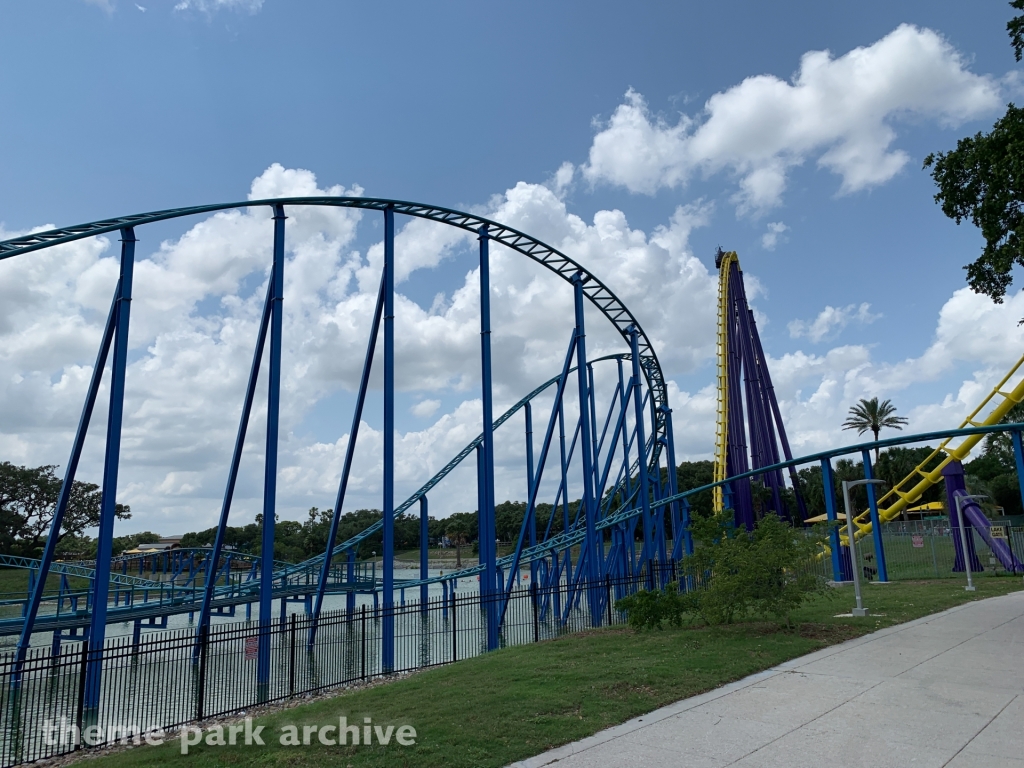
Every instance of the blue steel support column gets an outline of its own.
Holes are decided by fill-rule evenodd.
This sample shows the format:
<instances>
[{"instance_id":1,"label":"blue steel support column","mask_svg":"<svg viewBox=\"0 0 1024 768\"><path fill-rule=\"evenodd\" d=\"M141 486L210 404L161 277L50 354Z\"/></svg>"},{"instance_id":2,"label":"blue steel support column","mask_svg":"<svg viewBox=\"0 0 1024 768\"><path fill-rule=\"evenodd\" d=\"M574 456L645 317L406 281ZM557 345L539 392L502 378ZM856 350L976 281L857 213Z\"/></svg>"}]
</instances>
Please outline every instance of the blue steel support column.
<instances>
[{"instance_id":1,"label":"blue steel support column","mask_svg":"<svg viewBox=\"0 0 1024 768\"><path fill-rule=\"evenodd\" d=\"M111 369L111 381L99 527L93 595L93 609L89 630L89 649L100 652L104 647L113 532L115 515L125 380L135 247L136 239L132 227L121 229L122 245L120 272L120 294L117 301L117 317ZM99 704L102 666L102 658L99 654L87 664L83 705L86 711L95 711ZM45 583L45 579L40 578L40 583Z\"/></svg>"},{"instance_id":2,"label":"blue steel support column","mask_svg":"<svg viewBox=\"0 0 1024 768\"><path fill-rule=\"evenodd\" d=\"M369 380L383 309L386 274L382 274L381 281L368 341L348 442L325 550L325 557L318 586L312 620L307 639L307 647L312 650L324 599L327 579L329 574L338 527L344 503L351 471Z\"/></svg>"},{"instance_id":3,"label":"blue steel support column","mask_svg":"<svg viewBox=\"0 0 1024 768\"><path fill-rule=\"evenodd\" d=\"M529 400L525 405L525 431L527 474L527 485L528 499L533 498L535 477L533 442L532 408ZM531 518L529 525L529 545L532 549L537 543L537 527L536 512L535 507L532 512L527 511ZM531 571L531 583L535 585L537 578L537 560L532 560L530 565ZM550 514L554 515L554 508Z\"/></svg>"},{"instance_id":4,"label":"blue steel support column","mask_svg":"<svg viewBox=\"0 0 1024 768\"><path fill-rule=\"evenodd\" d=\"M869 508L878 574L878 582L888 582L888 578L885 555L883 546L881 526L873 484L867 484L866 488ZM861 452L865 479L873 479L870 453L867 449Z\"/></svg>"},{"instance_id":5,"label":"blue steel support column","mask_svg":"<svg viewBox=\"0 0 1024 768\"><path fill-rule=\"evenodd\" d=\"M273 263L271 272L272 294L268 387L268 402L261 552L260 563L259 628L257 662L257 696L259 701L266 701L269 695L271 651L271 636L276 508L276 490L281 371L285 218L283 206L277 203L274 207Z\"/></svg>"},{"instance_id":6,"label":"blue steel support column","mask_svg":"<svg viewBox=\"0 0 1024 768\"><path fill-rule=\"evenodd\" d=\"M560 397L557 402L558 409L560 460L561 485L562 491L563 533L567 533L570 526L568 500L568 458L566 453L564 405L563 401ZM571 547L567 546L564 551L563 564L571 562ZM552 515L556 515L558 500L556 496L556 506L552 510ZM556 563L555 573L559 574L559 568Z\"/></svg>"},{"instance_id":7,"label":"blue steel support column","mask_svg":"<svg viewBox=\"0 0 1024 768\"><path fill-rule=\"evenodd\" d=\"M356 553L355 549L349 549L347 556L347 563L346 570L347 580L351 585L355 580L355 561ZM355 612L356 602L356 593L350 588L346 593L346 610L350 617Z\"/></svg>"},{"instance_id":8,"label":"blue steel support column","mask_svg":"<svg viewBox=\"0 0 1024 768\"><path fill-rule=\"evenodd\" d=\"M211 604L215 587L217 568L223 548L225 535L238 472L253 402L271 314L274 281L272 276L268 283L268 289L241 415L216 535L213 550L210 556L199 623L193 653L193 660L198 661L201 648L200 641L203 629L209 624Z\"/></svg>"},{"instance_id":9,"label":"blue steel support column","mask_svg":"<svg viewBox=\"0 0 1024 768\"><path fill-rule=\"evenodd\" d=\"M830 459L824 458L821 463L823 489L827 520L829 524L829 542L833 575L833 581L842 582L851 580L852 576L849 570L849 548L843 548L841 544L840 527L837 520L837 502L835 492L834 474Z\"/></svg>"},{"instance_id":10,"label":"blue steel support column","mask_svg":"<svg viewBox=\"0 0 1024 768\"><path fill-rule=\"evenodd\" d=\"M753 338L756 356L761 369L762 378L765 386L769 405L775 421L785 460L790 462L793 457L768 367L753 317L751 317L751 325L754 331ZM796 498L800 523L807 518L806 505L800 487L797 469L794 465L788 469Z\"/></svg>"},{"instance_id":11,"label":"blue steel support column","mask_svg":"<svg viewBox=\"0 0 1024 768\"><path fill-rule=\"evenodd\" d=\"M663 407L666 426L666 438L667 456L670 467L668 474L669 495L675 496L678 492L677 469L674 446L674 436L672 420L672 411L667 405ZM687 555L693 555L692 534L690 530L689 505L672 502L677 506L681 506L680 512L673 516L673 520L679 519L680 523L680 531L673 530L673 536L681 535L683 539L683 552ZM676 542L673 541L673 551L677 551Z\"/></svg>"},{"instance_id":12,"label":"blue steel support column","mask_svg":"<svg viewBox=\"0 0 1024 768\"><path fill-rule=\"evenodd\" d=\"M600 464L599 459L598 424L596 412L596 401L593 364L587 363L588 383L588 399L590 407L590 418L592 442L593 447L591 456L592 460L595 494L599 481L599 468Z\"/></svg>"},{"instance_id":13,"label":"blue steel support column","mask_svg":"<svg viewBox=\"0 0 1024 768\"><path fill-rule=\"evenodd\" d=\"M503 622L509 595L516 580L521 556L525 542L529 540L528 526L535 518L538 486L542 479L553 437L554 426L559 413L558 407L562 401L571 365L577 337L575 328L572 333L561 373L559 377L551 414L542 444L536 475L531 483L532 487L517 539L516 546L509 565L509 574L508 581L501 594L499 625ZM564 487L558 491L560 496ZM556 496L556 506L558 501L558 496Z\"/></svg>"},{"instance_id":14,"label":"blue steel support column","mask_svg":"<svg viewBox=\"0 0 1024 768\"><path fill-rule=\"evenodd\" d=\"M1018 482L1022 503L1024 503L1024 449L1022 446L1021 432L1015 430L1011 432L1014 451L1016 469L1018 478Z\"/></svg>"},{"instance_id":15,"label":"blue steel support column","mask_svg":"<svg viewBox=\"0 0 1024 768\"><path fill-rule=\"evenodd\" d=\"M757 334L752 313L747 304L742 273L737 267L734 289L738 332L740 336L740 356L742 360L747 400L746 414L750 435L751 469L757 469L778 463L778 452L763 380L764 371L758 363L756 351L757 345ZM779 471L759 475L760 481L771 490L772 498L772 510L780 517L788 520L788 515L783 512L780 491L782 477Z\"/></svg>"},{"instance_id":16,"label":"blue steel support column","mask_svg":"<svg viewBox=\"0 0 1024 768\"><path fill-rule=\"evenodd\" d=\"M484 226L479 232L481 341L483 444L481 483L483 491L482 497L483 505L479 512L479 528L480 552L484 568L481 578L481 594L486 603L487 629L487 650L496 650L499 645L499 606L495 598L497 566L496 561L496 523L495 518L493 416L491 364L490 288L489 275L489 234ZM486 551L483 546L486 539Z\"/></svg>"},{"instance_id":17,"label":"blue steel support column","mask_svg":"<svg viewBox=\"0 0 1024 768\"><path fill-rule=\"evenodd\" d=\"M631 344L632 380L635 414L635 425L638 462L638 494L641 505L644 539L644 551L647 557L647 574L648 588L653 588L653 575L651 565L651 557L654 546L651 527L651 514L649 496L649 484L646 451L646 438L644 426L644 412L641 391L641 379L639 345L639 331L634 325L628 329Z\"/></svg>"},{"instance_id":18,"label":"blue steel support column","mask_svg":"<svg viewBox=\"0 0 1024 768\"><path fill-rule=\"evenodd\" d=\"M601 587L603 558L603 542L598 536L596 525L597 507L594 495L594 463L591 419L593 404L589 387L585 341L585 318L582 274L576 273L573 278L575 305L577 371L581 429L580 442L583 473L583 499L586 534L586 549L581 548L581 557L586 552L587 578L590 583L588 594L591 611L591 619L595 626L600 624L603 614L601 603L603 591Z\"/></svg>"},{"instance_id":19,"label":"blue steel support column","mask_svg":"<svg viewBox=\"0 0 1024 768\"><path fill-rule=\"evenodd\" d=\"M394 576L393 572L394 548L394 430L394 349L394 209L389 207L384 210L385 229L384 242L384 421L383 490L383 578L382 671L389 674L394 668Z\"/></svg>"},{"instance_id":20,"label":"blue steel support column","mask_svg":"<svg viewBox=\"0 0 1024 768\"><path fill-rule=\"evenodd\" d=\"M632 518L628 523L623 523L622 530L623 560L626 566L624 572L625 576L630 577L634 575L637 565L636 559L635 532L636 519ZM622 478L621 490L623 501L631 497L632 493L629 456L630 439L628 430L624 419L621 443L622 447L622 465L620 471ZM622 363L620 359L617 364L621 399L620 406L624 415L628 409L632 390L632 377L628 382L624 381Z\"/></svg>"},{"instance_id":21,"label":"blue steel support column","mask_svg":"<svg viewBox=\"0 0 1024 768\"><path fill-rule=\"evenodd\" d=\"M626 422L624 420L622 438L621 442L623 459L623 490L624 498L629 498L631 491L629 465L629 441L626 426ZM620 398L620 407L623 413L627 411L629 404L629 391L624 378L622 362L621 359L617 361L617 368Z\"/></svg>"},{"instance_id":22,"label":"blue steel support column","mask_svg":"<svg viewBox=\"0 0 1024 768\"><path fill-rule=\"evenodd\" d=\"M742 363L741 339L736 301L732 298L729 305L727 374L728 380L728 410L729 414L727 444L727 477L745 474L749 467L747 438L743 418L743 399L740 378ZM743 478L732 484L732 503L737 527L742 524L748 531L754 528L755 521L750 478ZM729 278L731 298L735 296L742 286L742 279L737 262L732 262Z\"/></svg>"},{"instance_id":23,"label":"blue steel support column","mask_svg":"<svg viewBox=\"0 0 1024 768\"><path fill-rule=\"evenodd\" d=\"M478 562L485 560L485 551L486 545L483 539L482 533L485 522L483 509L486 505L484 484L481 479L483 475L483 459L485 450L482 443L478 443L475 452L477 475L477 503L478 525ZM482 595L484 588L483 577L478 575L481 585L480 590Z\"/></svg>"},{"instance_id":24,"label":"blue steel support column","mask_svg":"<svg viewBox=\"0 0 1024 768\"><path fill-rule=\"evenodd\" d=\"M422 495L419 500L420 512L420 578L424 580L428 578L429 533L428 522L428 502L427 495ZM426 615L428 604L428 585L424 582L420 587L420 600L421 612Z\"/></svg>"},{"instance_id":25,"label":"blue steel support column","mask_svg":"<svg viewBox=\"0 0 1024 768\"><path fill-rule=\"evenodd\" d=\"M25 610L23 626L17 645L17 672L12 677L12 686L20 685L20 673L27 651L51 566L63 521L69 502L70 496L98 392L101 384L108 354L117 324L118 306L121 293L120 280L115 290L97 357L94 365L90 384L68 463L39 567L38 577L32 584L30 598Z\"/></svg>"},{"instance_id":26,"label":"blue steel support column","mask_svg":"<svg viewBox=\"0 0 1024 768\"><path fill-rule=\"evenodd\" d=\"M733 490L731 482L726 482L722 485L723 493L723 509L733 509L734 497Z\"/></svg>"}]
</instances>

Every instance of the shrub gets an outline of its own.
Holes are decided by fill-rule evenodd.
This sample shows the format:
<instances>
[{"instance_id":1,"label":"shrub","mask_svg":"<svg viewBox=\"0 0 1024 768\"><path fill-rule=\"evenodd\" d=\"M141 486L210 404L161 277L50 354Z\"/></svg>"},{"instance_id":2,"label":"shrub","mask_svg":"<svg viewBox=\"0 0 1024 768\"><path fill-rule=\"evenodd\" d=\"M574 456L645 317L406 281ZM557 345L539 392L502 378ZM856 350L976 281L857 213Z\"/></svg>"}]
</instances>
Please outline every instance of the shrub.
<instances>
[{"instance_id":1,"label":"shrub","mask_svg":"<svg viewBox=\"0 0 1024 768\"><path fill-rule=\"evenodd\" d=\"M667 621L675 626L680 626L683 614L681 596L673 583L667 590L642 590L616 601L615 606L617 610L626 612L629 626L637 630L648 629L662 629L663 622Z\"/></svg>"},{"instance_id":2,"label":"shrub","mask_svg":"<svg viewBox=\"0 0 1024 768\"><path fill-rule=\"evenodd\" d=\"M666 590L638 592L617 602L615 607L627 613L629 625L637 629L660 629L666 621L678 626L685 616L701 619L709 625L728 623L752 615L764 618L784 619L789 627L791 612L815 595L826 593L826 582L808 567L821 549L826 535L821 528L810 533L793 528L773 514L768 514L757 523L754 531L735 530L729 511L709 518L694 518L691 527L696 550L680 562L681 580Z\"/></svg>"},{"instance_id":3,"label":"shrub","mask_svg":"<svg viewBox=\"0 0 1024 768\"><path fill-rule=\"evenodd\" d=\"M728 623L751 614L765 618L783 618L789 626L791 612L813 596L826 592L825 581L808 567L821 549L826 535L821 528L810 533L795 529L772 514L765 515L756 525L754 531L735 530L729 511L710 518L694 520L691 529L696 546L694 553L681 561L684 612L699 616L709 624Z\"/></svg>"}]
</instances>

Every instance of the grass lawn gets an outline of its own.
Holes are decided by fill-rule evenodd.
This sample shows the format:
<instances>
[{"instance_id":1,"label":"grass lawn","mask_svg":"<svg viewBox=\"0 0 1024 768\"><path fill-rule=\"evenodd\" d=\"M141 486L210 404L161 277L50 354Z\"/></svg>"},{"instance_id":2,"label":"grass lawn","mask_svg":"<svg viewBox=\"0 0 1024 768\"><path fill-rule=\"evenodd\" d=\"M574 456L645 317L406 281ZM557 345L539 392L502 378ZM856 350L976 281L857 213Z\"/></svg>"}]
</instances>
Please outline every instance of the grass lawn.
<instances>
[{"instance_id":1,"label":"grass lawn","mask_svg":"<svg viewBox=\"0 0 1024 768\"><path fill-rule=\"evenodd\" d=\"M941 536L923 535L919 537L923 547L913 547L913 536L883 534L884 549L890 578L895 580L912 579L950 578L962 580L966 577L961 573L952 573L955 552L953 537L948 535ZM984 545L979 536L974 536L978 558L984 570L974 573L975 578L1005 574L1004 568L992 564L991 551ZM872 537L864 537L859 552L874 554L874 543ZM1020 543L1016 541L1014 550L1020 558Z\"/></svg>"},{"instance_id":2,"label":"grass lawn","mask_svg":"<svg viewBox=\"0 0 1024 768\"><path fill-rule=\"evenodd\" d=\"M29 570L20 568L0 568L0 596L7 598L23 598L27 595ZM60 576L52 573L48 575L46 587L48 592L56 593L60 586ZM69 577L69 583L72 589L86 589L89 585L89 580L77 577Z\"/></svg>"},{"instance_id":3,"label":"grass lawn","mask_svg":"<svg viewBox=\"0 0 1024 768\"><path fill-rule=\"evenodd\" d=\"M141 747L97 758L96 766L104 768L198 764L213 766L414 766L418 768L498 767L583 737L656 708L713 688L834 643L948 608L964 602L1004 594L1024 588L1020 578L996 578L979 581L976 593L966 593L961 584L946 580L865 587L865 605L880 614L863 619L835 618L834 614L848 612L853 603L852 588L838 589L831 599L818 599L793 614L794 628L787 631L772 623L748 623L716 628L694 627L639 633L620 627L567 636L535 645L511 648L424 672L396 682L290 708L258 718L267 746L195 746L183 757L177 740L157 747ZM311 746L291 747L277 744L283 726L336 724L341 715L357 725L369 716L375 725L413 725L417 732L416 746L321 746L313 736Z\"/></svg>"},{"instance_id":4,"label":"grass lawn","mask_svg":"<svg viewBox=\"0 0 1024 768\"><path fill-rule=\"evenodd\" d=\"M1 568L0 573L0 600L24 600L28 594L28 570L16 568ZM9 618L21 615L21 603L14 604L0 605L0 618ZM60 575L50 574L46 581L47 594L57 594L60 587ZM69 584L72 590L85 590L91 585L88 580L76 577L69 577Z\"/></svg>"}]
</instances>

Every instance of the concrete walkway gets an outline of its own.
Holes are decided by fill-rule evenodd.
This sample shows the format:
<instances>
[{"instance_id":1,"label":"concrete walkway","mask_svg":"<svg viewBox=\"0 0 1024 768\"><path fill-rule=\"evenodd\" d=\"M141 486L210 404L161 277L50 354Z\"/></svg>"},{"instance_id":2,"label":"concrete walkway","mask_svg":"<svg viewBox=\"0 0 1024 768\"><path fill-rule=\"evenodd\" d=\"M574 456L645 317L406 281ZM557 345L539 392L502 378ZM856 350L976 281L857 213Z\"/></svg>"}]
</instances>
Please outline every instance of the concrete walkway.
<instances>
[{"instance_id":1,"label":"concrete walkway","mask_svg":"<svg viewBox=\"0 0 1024 768\"><path fill-rule=\"evenodd\" d=\"M631 768L635 766L677 766L681 768L846 767L1024 768L1024 591L965 605L813 653L703 695L687 699L569 745L519 763L515 768L538 768L554 764L559 768Z\"/></svg>"}]
</instances>

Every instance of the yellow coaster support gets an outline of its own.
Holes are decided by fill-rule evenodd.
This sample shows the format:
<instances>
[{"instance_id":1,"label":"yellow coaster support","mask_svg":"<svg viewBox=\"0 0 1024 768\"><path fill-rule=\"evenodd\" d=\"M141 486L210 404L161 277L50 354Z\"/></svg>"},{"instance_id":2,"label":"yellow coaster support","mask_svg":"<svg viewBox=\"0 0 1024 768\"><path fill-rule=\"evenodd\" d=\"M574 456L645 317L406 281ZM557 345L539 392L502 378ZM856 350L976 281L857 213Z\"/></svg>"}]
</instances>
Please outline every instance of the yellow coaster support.
<instances>
[{"instance_id":1,"label":"yellow coaster support","mask_svg":"<svg viewBox=\"0 0 1024 768\"><path fill-rule=\"evenodd\" d=\"M718 321L717 354L718 358L717 387L718 398L717 403L716 439L714 465L714 482L721 482L727 478L727 446L729 415L728 410L728 331L730 316L729 276L731 267L734 262L738 264L738 255L733 251L722 253L718 264L720 272L718 303ZM719 485L713 489L713 507L716 513L724 509L723 487Z\"/></svg>"},{"instance_id":2,"label":"yellow coaster support","mask_svg":"<svg viewBox=\"0 0 1024 768\"><path fill-rule=\"evenodd\" d=\"M886 522L894 519L923 495L925 491L942 481L942 469L955 460L963 460L986 435L978 434L964 437L958 446L951 447L950 443L959 437L948 438L905 478L877 501L879 521ZM964 428L996 425L1003 419L1013 406L1024 400L1024 378L1010 391L1003 389L1024 362L1023 355L1001 381L957 428ZM858 540L873 530L868 510L853 518L857 529L855 536ZM978 420L979 414L994 401L995 406L984 419ZM941 460L933 467L928 466L941 456ZM911 484L908 490L900 490Z\"/></svg>"}]
</instances>

